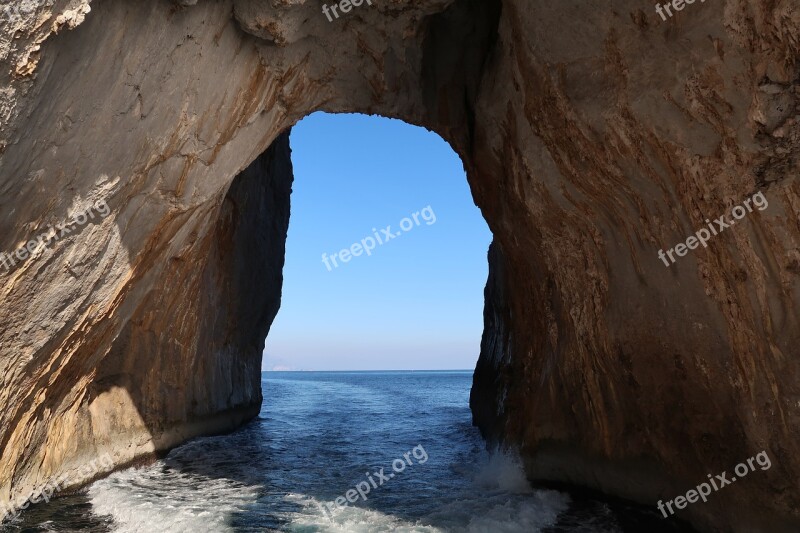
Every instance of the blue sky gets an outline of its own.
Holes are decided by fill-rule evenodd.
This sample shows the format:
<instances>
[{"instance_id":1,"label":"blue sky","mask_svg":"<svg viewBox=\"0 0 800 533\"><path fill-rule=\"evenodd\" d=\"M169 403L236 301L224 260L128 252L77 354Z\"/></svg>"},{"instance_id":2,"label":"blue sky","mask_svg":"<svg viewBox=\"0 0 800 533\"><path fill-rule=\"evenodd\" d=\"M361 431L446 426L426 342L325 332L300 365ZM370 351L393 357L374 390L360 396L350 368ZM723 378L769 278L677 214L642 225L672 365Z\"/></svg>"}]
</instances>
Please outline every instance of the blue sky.
<instances>
[{"instance_id":1,"label":"blue sky","mask_svg":"<svg viewBox=\"0 0 800 533\"><path fill-rule=\"evenodd\" d=\"M487 251L492 236L473 201L461 161L449 145L436 134L400 121L378 117L317 113L302 120L292 131L291 143L295 174L281 308L267 339L263 369L320 370L392 370L473 369L477 359L482 328L483 290L487 275ZM382 228L391 225L391 234L403 233L374 248L369 256L350 246L368 237L375 239L373 227L384 240ZM329 258L330 271L322 262L323 252L329 257L346 248L361 254L334 268Z\"/></svg>"}]
</instances>

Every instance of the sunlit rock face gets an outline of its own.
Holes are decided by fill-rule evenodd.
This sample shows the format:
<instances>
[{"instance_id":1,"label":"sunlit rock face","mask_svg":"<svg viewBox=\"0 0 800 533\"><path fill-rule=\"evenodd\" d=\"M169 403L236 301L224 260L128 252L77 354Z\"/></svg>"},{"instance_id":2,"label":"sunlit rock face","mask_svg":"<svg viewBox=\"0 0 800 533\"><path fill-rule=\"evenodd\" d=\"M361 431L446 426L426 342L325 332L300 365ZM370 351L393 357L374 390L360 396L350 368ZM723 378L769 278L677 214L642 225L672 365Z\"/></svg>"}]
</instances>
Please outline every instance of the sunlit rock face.
<instances>
[{"instance_id":1,"label":"sunlit rock face","mask_svg":"<svg viewBox=\"0 0 800 533\"><path fill-rule=\"evenodd\" d=\"M232 429L258 412L260 353L279 300L291 181L287 129L313 110L381 114L431 128L447 139L464 160L474 197L494 233L482 344L472 397L474 419L490 441L518 447L532 479L570 482L655 506L765 450L773 462L678 513L701 528L746 531L798 530L800 405L798 308L800 261L798 163L800 140L800 8L794 0L696 2L667 18L634 0L594 6L583 1L479 0L377 0L329 17L311 0L166 1L26 0L0 18L0 252L15 254L10 269L0 265L0 502L29 491L57 475L81 484L81 466L108 452L118 466L150 456L193 436ZM760 192L769 203L670 263L658 256ZM106 203L110 210L78 225L72 217Z\"/></svg>"}]
</instances>

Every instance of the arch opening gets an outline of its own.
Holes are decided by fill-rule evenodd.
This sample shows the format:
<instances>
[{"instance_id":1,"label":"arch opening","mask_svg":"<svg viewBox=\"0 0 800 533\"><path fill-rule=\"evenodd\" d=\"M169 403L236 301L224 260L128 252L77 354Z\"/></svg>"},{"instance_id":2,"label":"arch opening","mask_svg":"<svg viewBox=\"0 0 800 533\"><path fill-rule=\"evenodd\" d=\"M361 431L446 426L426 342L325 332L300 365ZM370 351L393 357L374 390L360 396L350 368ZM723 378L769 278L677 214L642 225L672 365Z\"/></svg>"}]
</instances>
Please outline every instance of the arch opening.
<instances>
[{"instance_id":1,"label":"arch opening","mask_svg":"<svg viewBox=\"0 0 800 533\"><path fill-rule=\"evenodd\" d=\"M482 330L483 290L488 271L486 252L492 237L472 198L461 161L445 141L433 133L397 120L359 115L330 115L319 113L307 117L292 129L291 140L294 175L291 221L289 225L281 307L267 339L263 370L433 370L474 369Z\"/></svg>"}]
</instances>

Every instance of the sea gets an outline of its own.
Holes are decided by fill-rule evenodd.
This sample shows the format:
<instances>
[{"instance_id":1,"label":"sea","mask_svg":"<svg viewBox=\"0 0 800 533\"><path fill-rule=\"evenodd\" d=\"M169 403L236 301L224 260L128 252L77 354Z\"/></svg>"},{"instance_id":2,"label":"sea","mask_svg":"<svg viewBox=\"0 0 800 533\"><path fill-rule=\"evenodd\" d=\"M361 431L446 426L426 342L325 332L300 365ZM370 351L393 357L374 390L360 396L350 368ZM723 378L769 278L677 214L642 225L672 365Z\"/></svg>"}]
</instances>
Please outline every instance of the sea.
<instances>
[{"instance_id":1,"label":"sea","mask_svg":"<svg viewBox=\"0 0 800 533\"><path fill-rule=\"evenodd\" d=\"M488 450L473 422L468 404L472 371L399 372L263 372L263 406L259 416L231 434L194 439L149 465L119 471L75 493L32 506L11 523L4 524L2 532L174 532L421 533L465 532L472 533L651 532L687 531L686 527L663 520L656 510L571 490L558 490L530 485L512 451Z\"/></svg>"}]
</instances>

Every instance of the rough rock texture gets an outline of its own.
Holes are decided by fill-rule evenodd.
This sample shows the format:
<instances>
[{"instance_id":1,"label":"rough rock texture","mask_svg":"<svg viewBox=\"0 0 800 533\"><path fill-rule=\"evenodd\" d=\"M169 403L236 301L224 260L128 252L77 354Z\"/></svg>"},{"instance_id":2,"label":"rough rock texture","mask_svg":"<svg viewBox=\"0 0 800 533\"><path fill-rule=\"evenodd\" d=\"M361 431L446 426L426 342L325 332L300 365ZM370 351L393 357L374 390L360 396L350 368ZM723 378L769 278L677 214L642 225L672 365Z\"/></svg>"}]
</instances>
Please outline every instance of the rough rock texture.
<instances>
[{"instance_id":1,"label":"rough rock texture","mask_svg":"<svg viewBox=\"0 0 800 533\"><path fill-rule=\"evenodd\" d=\"M472 400L475 419L489 439L520 447L531 478L571 482L655 505L766 449L773 463L680 513L705 530L774 531L800 529L798 432L800 416L798 297L800 268L800 105L800 7L795 0L722 0L688 5L667 22L636 0L601 5L578 0L380 0L329 22L312 0L141 0L24 0L26 8L0 26L0 251L11 252L95 201L106 198L113 214L67 235L0 276L0 500L17 495L106 451L121 465L196 435L228 429L257 412L259 356L264 336L277 309L291 176L285 130L312 111L377 113L431 128L448 140L464 161L475 198L496 237L490 255L485 331ZM667 269L656 255L761 190L770 203Z\"/></svg>"}]
</instances>

